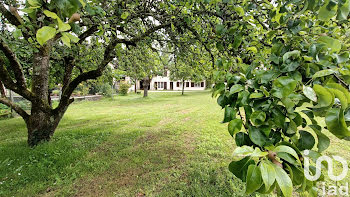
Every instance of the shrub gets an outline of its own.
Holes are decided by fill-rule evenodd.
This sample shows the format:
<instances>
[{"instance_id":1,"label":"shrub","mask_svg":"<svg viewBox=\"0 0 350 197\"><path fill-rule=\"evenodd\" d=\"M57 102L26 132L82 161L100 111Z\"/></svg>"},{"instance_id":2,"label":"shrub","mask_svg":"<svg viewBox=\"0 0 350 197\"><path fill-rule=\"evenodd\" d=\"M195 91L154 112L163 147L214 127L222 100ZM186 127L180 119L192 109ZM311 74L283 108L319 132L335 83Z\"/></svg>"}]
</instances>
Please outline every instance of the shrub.
<instances>
[{"instance_id":1,"label":"shrub","mask_svg":"<svg viewBox=\"0 0 350 197\"><path fill-rule=\"evenodd\" d=\"M120 95L127 95L130 87L131 87L129 83L125 82L121 82L120 84L119 91Z\"/></svg>"},{"instance_id":2,"label":"shrub","mask_svg":"<svg viewBox=\"0 0 350 197\"><path fill-rule=\"evenodd\" d=\"M99 92L104 96L108 97L112 97L112 87L107 83L102 84L99 88Z\"/></svg>"}]
</instances>

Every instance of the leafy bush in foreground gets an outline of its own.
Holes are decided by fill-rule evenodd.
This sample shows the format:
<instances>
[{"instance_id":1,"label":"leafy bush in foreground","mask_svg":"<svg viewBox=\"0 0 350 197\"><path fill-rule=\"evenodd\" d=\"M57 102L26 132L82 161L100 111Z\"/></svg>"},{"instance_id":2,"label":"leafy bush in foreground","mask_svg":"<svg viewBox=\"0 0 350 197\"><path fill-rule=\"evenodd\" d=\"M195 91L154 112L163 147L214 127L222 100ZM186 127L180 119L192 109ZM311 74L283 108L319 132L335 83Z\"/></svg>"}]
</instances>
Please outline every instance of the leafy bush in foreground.
<instances>
[{"instance_id":1,"label":"leafy bush in foreground","mask_svg":"<svg viewBox=\"0 0 350 197\"><path fill-rule=\"evenodd\" d=\"M347 18L349 14L350 1L344 1L337 4L332 1L290 1L286 2L278 1L273 3L267 2L258 4L242 3L240 11L244 13L242 23L237 26L241 29L255 30L245 35L240 34L235 36L234 45L246 47L240 56L219 59L215 65L220 69L215 74L217 81L213 91L213 97L219 96L217 101L220 106L225 109L224 123L228 123L228 130L238 146L234 152L235 160L230 163L229 170L237 177L246 183L246 195L254 192L265 193L270 193L275 190L282 196L292 196L293 188L298 192L313 196L317 196L316 182L324 180L324 176L320 176L316 181L308 180L304 174L305 160L304 150L309 150L308 156L312 160L310 169L313 175L316 171L315 162L330 145L330 139L321 131L328 130L337 137L341 139L349 139L350 133L348 126L350 122L350 94L349 90L350 74L348 46L345 42L349 33ZM229 37L231 30L227 22L217 29L223 38ZM322 127L315 117L322 117L327 127ZM255 21L253 27L243 21L248 20ZM217 45L218 50L223 50L224 45ZM268 14L263 10L270 10Z\"/></svg>"}]
</instances>

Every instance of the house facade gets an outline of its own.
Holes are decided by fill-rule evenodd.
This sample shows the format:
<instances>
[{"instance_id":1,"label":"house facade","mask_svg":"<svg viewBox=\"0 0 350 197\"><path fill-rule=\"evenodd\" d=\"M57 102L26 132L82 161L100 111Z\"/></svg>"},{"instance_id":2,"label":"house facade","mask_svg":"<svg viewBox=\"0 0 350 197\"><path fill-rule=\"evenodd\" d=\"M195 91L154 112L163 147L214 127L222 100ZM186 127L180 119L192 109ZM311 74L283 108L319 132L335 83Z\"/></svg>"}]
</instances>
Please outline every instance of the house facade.
<instances>
[{"instance_id":1,"label":"house facade","mask_svg":"<svg viewBox=\"0 0 350 197\"><path fill-rule=\"evenodd\" d=\"M182 81L174 81L170 80L170 70L163 74L165 75L163 76L157 76L153 77L150 83L149 90L161 90L178 91L182 90ZM187 91L194 91L205 90L206 86L206 82L205 81L197 82L193 82L190 80L186 80L184 83L184 90ZM135 91L135 86L137 90L142 90L144 89L142 80L138 80L136 83L136 86L129 76L122 79L131 84L133 84L130 89L130 91Z\"/></svg>"}]
</instances>

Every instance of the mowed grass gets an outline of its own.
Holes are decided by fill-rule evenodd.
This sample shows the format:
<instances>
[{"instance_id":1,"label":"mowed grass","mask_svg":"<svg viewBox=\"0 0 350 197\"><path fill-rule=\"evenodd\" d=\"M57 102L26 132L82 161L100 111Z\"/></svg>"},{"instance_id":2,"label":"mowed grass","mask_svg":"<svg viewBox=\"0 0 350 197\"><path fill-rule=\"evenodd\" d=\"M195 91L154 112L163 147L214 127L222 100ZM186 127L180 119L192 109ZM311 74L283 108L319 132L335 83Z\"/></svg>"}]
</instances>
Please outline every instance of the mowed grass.
<instances>
[{"instance_id":1,"label":"mowed grass","mask_svg":"<svg viewBox=\"0 0 350 197\"><path fill-rule=\"evenodd\" d=\"M215 100L211 98L209 92L191 92L183 96L177 93L150 93L150 97L145 99L140 95L118 96L113 99L105 99L101 101L75 103L70 107L58 128L51 142L42 144L32 149L26 146L26 128L24 122L19 118L0 121L0 196L151 196L244 196L244 185L230 173L227 168L231 158L234 145L234 141L227 132L226 125L220 123L223 113Z\"/></svg>"},{"instance_id":2,"label":"mowed grass","mask_svg":"<svg viewBox=\"0 0 350 197\"><path fill-rule=\"evenodd\" d=\"M234 141L227 131L227 124L221 124L223 112L211 97L209 92L191 92L182 97L179 92L169 93L150 93L150 97L145 99L140 95L118 96L113 99L104 99L100 101L74 103L69 109L57 130L51 142L42 144L32 149L26 146L26 129L23 121L19 118L7 120L0 120L0 196L244 196L245 187L240 180L236 178L229 172L227 167L232 159L232 153L234 149ZM330 156L335 154L344 157L349 161L350 144L332 137L332 144L326 154Z\"/></svg>"}]
</instances>

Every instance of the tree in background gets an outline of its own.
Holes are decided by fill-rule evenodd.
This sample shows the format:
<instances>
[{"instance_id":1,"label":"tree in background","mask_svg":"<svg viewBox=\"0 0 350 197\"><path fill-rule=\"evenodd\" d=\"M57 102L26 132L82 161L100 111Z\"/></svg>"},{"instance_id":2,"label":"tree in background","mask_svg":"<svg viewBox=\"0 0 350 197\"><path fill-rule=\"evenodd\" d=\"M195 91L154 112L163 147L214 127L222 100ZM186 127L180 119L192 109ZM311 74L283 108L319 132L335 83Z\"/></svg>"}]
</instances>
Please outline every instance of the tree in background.
<instances>
[{"instance_id":1,"label":"tree in background","mask_svg":"<svg viewBox=\"0 0 350 197\"><path fill-rule=\"evenodd\" d=\"M136 91L136 84L139 80L142 81L144 90L144 97L148 97L148 90L150 86L150 83L153 77L159 75L164 70L164 66L161 61L159 54L146 45L140 45L136 47L130 47L130 49L126 49L123 53L118 55L118 69L125 71L126 75L130 77L135 84L135 93Z\"/></svg>"},{"instance_id":2,"label":"tree in background","mask_svg":"<svg viewBox=\"0 0 350 197\"><path fill-rule=\"evenodd\" d=\"M169 67L170 73L170 79L176 81L180 80L182 87L182 95L184 95L185 83L186 80L191 80L195 82L199 82L205 80L209 76L210 76L212 72L212 68L210 63L210 59L207 58L207 52L203 51L203 47L200 45L196 46L181 46L181 48L176 48L171 59Z\"/></svg>"}]
</instances>

